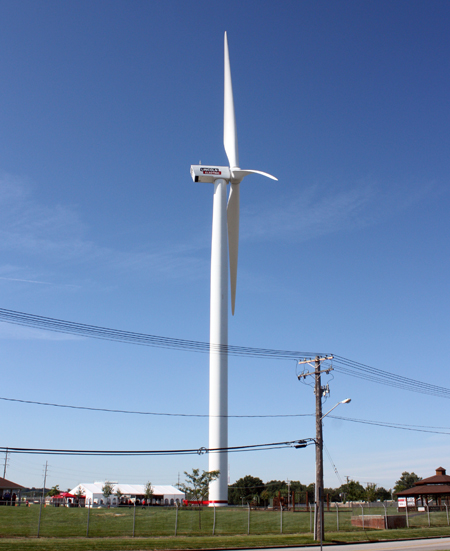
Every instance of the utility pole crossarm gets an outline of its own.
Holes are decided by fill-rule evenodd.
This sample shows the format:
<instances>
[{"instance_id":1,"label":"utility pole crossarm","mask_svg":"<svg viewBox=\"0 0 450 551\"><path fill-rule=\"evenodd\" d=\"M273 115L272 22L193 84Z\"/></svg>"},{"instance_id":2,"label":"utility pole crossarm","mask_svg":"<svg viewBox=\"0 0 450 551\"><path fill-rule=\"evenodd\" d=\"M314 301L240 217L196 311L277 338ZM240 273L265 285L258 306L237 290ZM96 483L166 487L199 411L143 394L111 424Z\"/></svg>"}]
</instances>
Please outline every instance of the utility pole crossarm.
<instances>
[{"instance_id":1,"label":"utility pole crossarm","mask_svg":"<svg viewBox=\"0 0 450 551\"><path fill-rule=\"evenodd\" d=\"M298 364L310 364L313 362L318 360L319 361L331 360L335 357L333 355L323 356L322 358L318 357L314 359L304 360L300 360L299 359Z\"/></svg>"},{"instance_id":2,"label":"utility pole crossarm","mask_svg":"<svg viewBox=\"0 0 450 551\"><path fill-rule=\"evenodd\" d=\"M313 361L315 366L314 371L298 375L298 380L306 377L312 375L316 376L323 373L330 374L328 373L334 369L331 367L321 371L320 368L321 361L332 360L334 356L332 355L322 357L317 357L313 360L302 360L298 361L298 364L306 364L311 365ZM319 370L317 367L319 364Z\"/></svg>"},{"instance_id":3,"label":"utility pole crossarm","mask_svg":"<svg viewBox=\"0 0 450 551\"><path fill-rule=\"evenodd\" d=\"M330 370L331 371L335 369L331 367L321 371L315 371L307 373L303 373L299 375L298 374L298 379L305 378L310 375L315 375L325 373L325 374L329 374Z\"/></svg>"}]
</instances>

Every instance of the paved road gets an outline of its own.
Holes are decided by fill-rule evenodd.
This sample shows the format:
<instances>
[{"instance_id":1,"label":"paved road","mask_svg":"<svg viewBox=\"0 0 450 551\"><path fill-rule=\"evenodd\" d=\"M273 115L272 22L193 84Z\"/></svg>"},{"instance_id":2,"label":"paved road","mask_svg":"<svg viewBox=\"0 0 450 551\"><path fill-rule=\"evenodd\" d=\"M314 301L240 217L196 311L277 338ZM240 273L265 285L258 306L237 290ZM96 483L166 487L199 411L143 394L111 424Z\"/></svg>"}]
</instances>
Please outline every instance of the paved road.
<instances>
[{"instance_id":1,"label":"paved road","mask_svg":"<svg viewBox=\"0 0 450 551\"><path fill-rule=\"evenodd\" d=\"M450 537L438 538L418 540L396 541L369 543L358 543L339 545L323 545L323 549L327 551L406 551L410 550L415 551L450 551ZM308 547L290 547L288 551L310 551L320 549L320 546L316 547L306 546ZM270 550L266 549L263 551L281 551L278 549Z\"/></svg>"}]
</instances>

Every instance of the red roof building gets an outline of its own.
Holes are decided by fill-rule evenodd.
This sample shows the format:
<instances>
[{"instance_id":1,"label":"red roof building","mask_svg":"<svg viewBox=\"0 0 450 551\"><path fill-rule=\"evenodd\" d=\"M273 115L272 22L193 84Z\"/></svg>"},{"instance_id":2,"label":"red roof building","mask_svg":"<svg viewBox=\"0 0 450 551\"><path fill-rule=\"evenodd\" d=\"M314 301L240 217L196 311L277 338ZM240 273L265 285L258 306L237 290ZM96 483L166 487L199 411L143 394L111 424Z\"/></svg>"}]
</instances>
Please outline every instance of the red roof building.
<instances>
[{"instance_id":1,"label":"red roof building","mask_svg":"<svg viewBox=\"0 0 450 551\"><path fill-rule=\"evenodd\" d=\"M22 490L25 489L24 487L0 476L0 504L8 504L16 500L16 495Z\"/></svg>"},{"instance_id":2,"label":"red roof building","mask_svg":"<svg viewBox=\"0 0 450 551\"><path fill-rule=\"evenodd\" d=\"M416 482L413 487L397 493L398 498L404 498L404 502L408 504L409 509L411 500L414 499L414 507L429 506L431 501L434 507L440 508L444 505L450 505L450 476L446 474L446 470L440 466L436 471L436 475Z\"/></svg>"}]
</instances>

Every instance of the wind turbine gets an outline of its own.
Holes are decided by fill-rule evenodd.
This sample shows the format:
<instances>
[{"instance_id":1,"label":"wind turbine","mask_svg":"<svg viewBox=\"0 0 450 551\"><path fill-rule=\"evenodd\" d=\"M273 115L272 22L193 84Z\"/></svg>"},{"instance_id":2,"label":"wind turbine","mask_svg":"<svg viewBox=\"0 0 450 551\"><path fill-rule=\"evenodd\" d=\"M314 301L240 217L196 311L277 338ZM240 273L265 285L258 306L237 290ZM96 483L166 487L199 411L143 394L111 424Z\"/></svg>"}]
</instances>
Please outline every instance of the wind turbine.
<instances>
[{"instance_id":1,"label":"wind turbine","mask_svg":"<svg viewBox=\"0 0 450 551\"><path fill-rule=\"evenodd\" d=\"M225 31L224 40L224 146L230 167L206 165L191 165L191 175L194 181L214 184L211 260L210 323L210 389L209 420L209 449L228 448L228 282L228 249L230 265L231 310L234 316L235 306L238 257L240 185L243 178L250 174L259 174L277 181L277 178L260 171L239 169L239 163L237 135L227 36ZM228 504L228 456L227 451L209 453L209 471L220 470L220 477L209 484L209 506L224 506ZM227 186L230 182L230 192L227 205Z\"/></svg>"}]
</instances>

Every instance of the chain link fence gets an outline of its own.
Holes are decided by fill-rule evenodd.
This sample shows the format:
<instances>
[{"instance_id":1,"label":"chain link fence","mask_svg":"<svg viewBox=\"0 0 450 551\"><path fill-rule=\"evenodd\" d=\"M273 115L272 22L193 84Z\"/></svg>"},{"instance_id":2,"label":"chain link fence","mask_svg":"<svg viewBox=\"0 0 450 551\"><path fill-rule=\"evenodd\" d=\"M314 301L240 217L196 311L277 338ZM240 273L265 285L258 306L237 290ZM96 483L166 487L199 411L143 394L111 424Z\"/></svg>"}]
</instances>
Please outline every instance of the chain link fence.
<instances>
[{"instance_id":1,"label":"chain link fence","mask_svg":"<svg viewBox=\"0 0 450 551\"><path fill-rule=\"evenodd\" d=\"M196 536L257 534L287 534L312 533L314 525L314 508L293 511L284 509L269 510L246 507L230 507L220 508L131 506L107 508L54 507L36 503L30 506L0 507L0 537L109 537ZM414 511L398 510L396 506L378 504L335 504L325 505L324 518L325 532L368 530L372 528L373 519L403 517L405 527L413 528L437 526L449 526L449 513L445 507L439 511ZM385 527L378 524L377 528Z\"/></svg>"}]
</instances>

